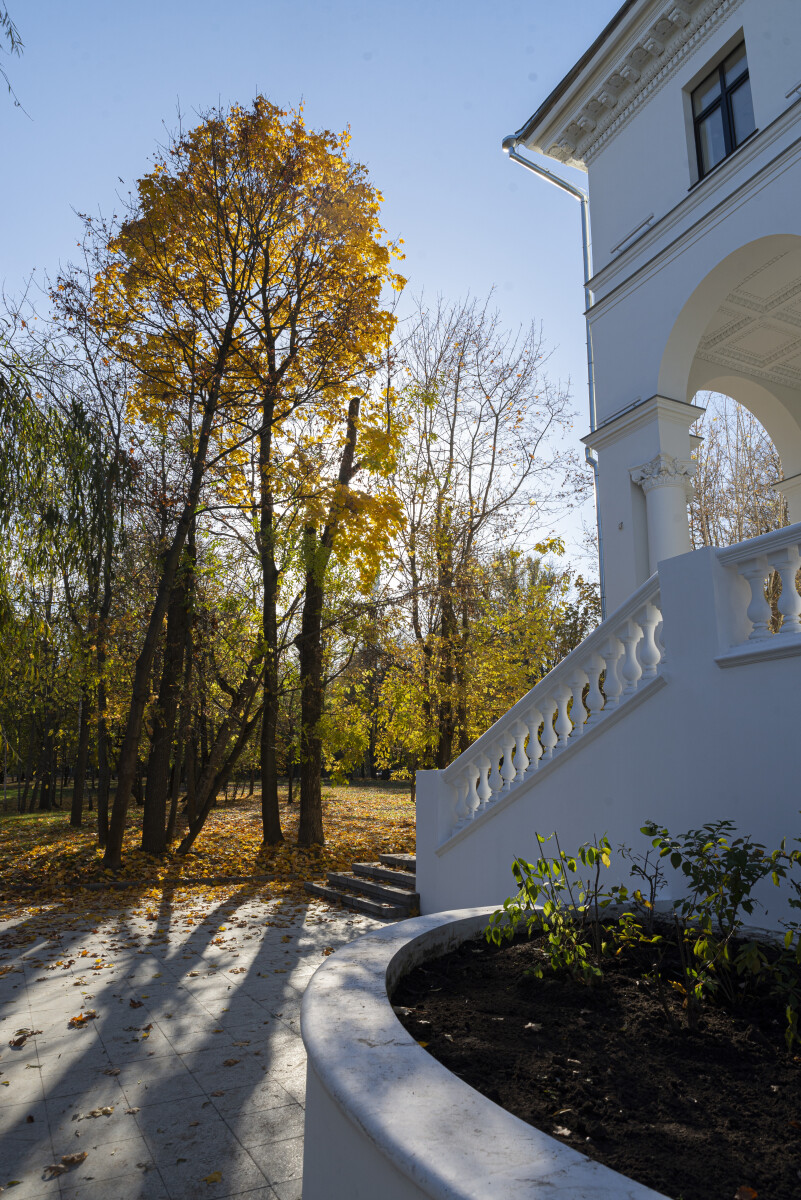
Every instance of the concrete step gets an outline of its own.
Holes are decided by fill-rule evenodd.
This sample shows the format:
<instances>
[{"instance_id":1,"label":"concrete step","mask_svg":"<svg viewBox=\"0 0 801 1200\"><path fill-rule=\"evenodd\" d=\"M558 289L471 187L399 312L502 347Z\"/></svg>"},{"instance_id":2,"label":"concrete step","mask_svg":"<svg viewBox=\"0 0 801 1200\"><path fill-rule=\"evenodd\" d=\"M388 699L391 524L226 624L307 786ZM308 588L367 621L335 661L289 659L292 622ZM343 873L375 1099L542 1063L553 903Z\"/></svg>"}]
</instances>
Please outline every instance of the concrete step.
<instances>
[{"instance_id":1,"label":"concrete step","mask_svg":"<svg viewBox=\"0 0 801 1200\"><path fill-rule=\"evenodd\" d=\"M396 905L385 903L323 884L311 882L305 882L304 887L307 892L332 902L339 902L349 909L382 919L393 921L403 919L409 915L408 905Z\"/></svg>"},{"instance_id":2,"label":"concrete step","mask_svg":"<svg viewBox=\"0 0 801 1200\"><path fill-rule=\"evenodd\" d=\"M402 906L406 910L415 907L419 907L419 897L417 893L401 888L393 887L386 884L373 881L364 877L349 873L341 872L328 872L328 884L347 891L366 895L384 903Z\"/></svg>"},{"instance_id":3,"label":"concrete step","mask_svg":"<svg viewBox=\"0 0 801 1200\"><path fill-rule=\"evenodd\" d=\"M416 875L410 872L373 863L353 862L352 869L355 874L380 881L388 882L393 886L407 888L414 892L416 888Z\"/></svg>"},{"instance_id":4,"label":"concrete step","mask_svg":"<svg viewBox=\"0 0 801 1200\"><path fill-rule=\"evenodd\" d=\"M380 862L388 866L412 872L416 871L416 855L385 853L379 855Z\"/></svg>"}]
</instances>

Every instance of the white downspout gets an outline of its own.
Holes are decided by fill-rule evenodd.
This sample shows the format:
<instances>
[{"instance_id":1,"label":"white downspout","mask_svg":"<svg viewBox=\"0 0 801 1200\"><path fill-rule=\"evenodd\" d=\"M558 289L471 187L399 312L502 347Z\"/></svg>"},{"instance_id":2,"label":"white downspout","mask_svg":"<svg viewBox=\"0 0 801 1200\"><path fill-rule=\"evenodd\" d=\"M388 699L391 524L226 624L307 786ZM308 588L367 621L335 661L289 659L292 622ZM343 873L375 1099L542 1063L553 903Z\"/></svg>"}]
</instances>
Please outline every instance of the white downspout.
<instances>
[{"instance_id":1,"label":"white downspout","mask_svg":"<svg viewBox=\"0 0 801 1200\"><path fill-rule=\"evenodd\" d=\"M580 201L584 274L586 342L587 350L590 432L595 433L597 426L593 351L589 312L594 303L594 295L589 285L592 273L589 215L589 201L587 193L521 155L517 150L519 139L514 134L503 139L502 148L511 159ZM605 574L603 537L601 525L598 480L598 459L589 447L585 447L585 459L593 470L598 544L601 611L602 619L606 618Z\"/></svg>"}]
</instances>

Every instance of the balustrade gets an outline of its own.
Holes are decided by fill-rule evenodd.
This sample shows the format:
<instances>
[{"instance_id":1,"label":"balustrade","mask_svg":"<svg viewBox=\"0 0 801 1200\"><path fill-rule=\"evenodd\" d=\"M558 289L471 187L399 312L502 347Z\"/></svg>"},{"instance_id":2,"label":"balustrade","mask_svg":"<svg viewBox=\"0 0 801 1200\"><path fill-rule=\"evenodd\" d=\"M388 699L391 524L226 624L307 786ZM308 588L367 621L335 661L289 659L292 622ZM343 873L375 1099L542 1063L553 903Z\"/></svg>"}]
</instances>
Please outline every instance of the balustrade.
<instances>
[{"instance_id":1,"label":"balustrade","mask_svg":"<svg viewBox=\"0 0 801 1200\"><path fill-rule=\"evenodd\" d=\"M596 630L445 771L445 779L454 787L454 828L460 828L488 810L497 801L575 745L616 708L624 705L658 674L664 655L658 576L653 576L632 598Z\"/></svg>"},{"instance_id":2,"label":"balustrade","mask_svg":"<svg viewBox=\"0 0 801 1200\"><path fill-rule=\"evenodd\" d=\"M801 524L795 524L718 551L719 560L724 566L744 579L750 590L750 599L747 604L743 595L744 618L751 629L745 640L746 644L765 643L777 638L776 649L780 648L785 639L801 635L801 596L798 585L799 570L801 566ZM775 611L769 600L767 589L769 583L775 576L781 585L778 597L774 597Z\"/></svg>"}]
</instances>

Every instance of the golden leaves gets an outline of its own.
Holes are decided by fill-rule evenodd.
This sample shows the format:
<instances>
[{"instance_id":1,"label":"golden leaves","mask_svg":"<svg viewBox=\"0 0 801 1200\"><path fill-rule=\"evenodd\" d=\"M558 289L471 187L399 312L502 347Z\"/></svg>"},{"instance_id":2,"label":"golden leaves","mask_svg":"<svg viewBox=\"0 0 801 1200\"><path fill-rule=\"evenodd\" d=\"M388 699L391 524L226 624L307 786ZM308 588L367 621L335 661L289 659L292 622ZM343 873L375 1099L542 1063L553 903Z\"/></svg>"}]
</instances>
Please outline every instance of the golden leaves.
<instances>
[{"instance_id":1,"label":"golden leaves","mask_svg":"<svg viewBox=\"0 0 801 1200\"><path fill-rule=\"evenodd\" d=\"M78 1028L84 1026L90 1021L96 1019L98 1015L95 1010L88 1010L84 1013L83 1011L76 1016L69 1019L68 1024L68 1028Z\"/></svg>"}]
</instances>

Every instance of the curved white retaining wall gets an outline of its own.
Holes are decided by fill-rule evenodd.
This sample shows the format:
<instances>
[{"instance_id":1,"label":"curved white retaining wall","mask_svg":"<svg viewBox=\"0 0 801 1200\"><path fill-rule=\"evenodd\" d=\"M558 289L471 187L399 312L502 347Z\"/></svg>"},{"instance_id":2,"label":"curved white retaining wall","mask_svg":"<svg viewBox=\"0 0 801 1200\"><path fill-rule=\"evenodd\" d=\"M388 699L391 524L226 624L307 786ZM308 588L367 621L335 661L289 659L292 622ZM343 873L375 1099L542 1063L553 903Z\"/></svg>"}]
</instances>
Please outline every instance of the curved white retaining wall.
<instances>
[{"instance_id":1,"label":"curved white retaining wall","mask_svg":"<svg viewBox=\"0 0 801 1200\"><path fill-rule=\"evenodd\" d=\"M457 1078L420 1047L395 1016L388 998L397 981L419 963L448 951L485 928L492 907L440 913L398 923L367 935L341 950L317 970L306 991L302 1007L302 1034L308 1055L303 1200L591 1200L666 1200L663 1196L589 1159L510 1114Z\"/></svg>"}]
</instances>

